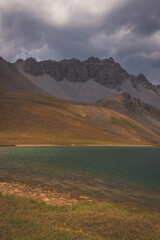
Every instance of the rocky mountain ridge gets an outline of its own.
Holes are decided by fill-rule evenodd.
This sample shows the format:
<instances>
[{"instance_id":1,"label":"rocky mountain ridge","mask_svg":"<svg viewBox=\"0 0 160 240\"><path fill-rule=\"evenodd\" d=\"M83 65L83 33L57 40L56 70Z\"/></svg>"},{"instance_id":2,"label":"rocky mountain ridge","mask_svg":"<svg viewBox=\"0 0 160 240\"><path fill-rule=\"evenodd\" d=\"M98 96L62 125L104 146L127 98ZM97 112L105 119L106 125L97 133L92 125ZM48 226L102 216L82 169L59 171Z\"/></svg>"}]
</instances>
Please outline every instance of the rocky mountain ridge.
<instances>
[{"instance_id":1,"label":"rocky mountain ridge","mask_svg":"<svg viewBox=\"0 0 160 240\"><path fill-rule=\"evenodd\" d=\"M46 96L54 97L75 102L90 103L125 92L131 95L131 97L138 99L143 102L151 105L160 110L160 90L159 86L152 85L142 73L137 76L131 75L119 65L121 64L115 62L113 58L100 59L95 57L91 57L84 61L80 61L76 59L64 60L58 62L53 60L37 61L33 58L29 58L25 60L20 59L14 63L10 63L1 58L0 59L0 92L8 90L17 90L15 89L29 90L40 93Z\"/></svg>"},{"instance_id":2,"label":"rocky mountain ridge","mask_svg":"<svg viewBox=\"0 0 160 240\"><path fill-rule=\"evenodd\" d=\"M153 91L157 92L157 88L148 81L145 76L141 73L137 76L131 75L127 73L127 71L122 68L119 63L116 63L113 58L100 59L95 57L91 57L84 61L81 61L75 58L68 60L57 61L53 60L39 61L39 62L32 58L25 59L25 61L21 59L17 60L16 64L20 64L23 65L23 69L25 73L28 73L34 76L42 76L46 74L58 81L65 79L72 82L85 82L90 79L94 79L97 82L104 86L119 90L120 90L120 87L124 80L130 81L133 87L137 89L137 84L141 83L146 87L153 90Z\"/></svg>"}]
</instances>

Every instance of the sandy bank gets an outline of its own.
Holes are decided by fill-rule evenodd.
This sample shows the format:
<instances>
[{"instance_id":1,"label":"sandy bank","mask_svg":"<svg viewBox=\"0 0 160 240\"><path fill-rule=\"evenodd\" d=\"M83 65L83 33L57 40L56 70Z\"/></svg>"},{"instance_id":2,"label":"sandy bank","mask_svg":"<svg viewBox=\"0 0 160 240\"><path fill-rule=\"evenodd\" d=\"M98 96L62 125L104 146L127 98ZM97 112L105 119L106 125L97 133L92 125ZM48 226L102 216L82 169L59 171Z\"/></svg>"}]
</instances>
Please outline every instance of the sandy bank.
<instances>
[{"instance_id":1,"label":"sandy bank","mask_svg":"<svg viewBox=\"0 0 160 240\"><path fill-rule=\"evenodd\" d=\"M119 147L133 147L131 146L136 147L148 147L157 146L155 145L132 145L120 144L114 145L116 144L105 144L107 145L100 144L102 145L98 144L92 144L76 145L75 144L69 145L64 145L48 144L39 144L35 145L37 144L30 145L32 144L25 145L25 144L23 145L15 145L15 147L47 147L52 146L50 147L55 146L64 147L68 147L72 146L72 147L76 146L76 147L80 146L84 147L85 146L89 146L87 147L91 146L96 147L100 146L98 147L104 146L113 147L111 146L116 147L116 146Z\"/></svg>"}]
</instances>

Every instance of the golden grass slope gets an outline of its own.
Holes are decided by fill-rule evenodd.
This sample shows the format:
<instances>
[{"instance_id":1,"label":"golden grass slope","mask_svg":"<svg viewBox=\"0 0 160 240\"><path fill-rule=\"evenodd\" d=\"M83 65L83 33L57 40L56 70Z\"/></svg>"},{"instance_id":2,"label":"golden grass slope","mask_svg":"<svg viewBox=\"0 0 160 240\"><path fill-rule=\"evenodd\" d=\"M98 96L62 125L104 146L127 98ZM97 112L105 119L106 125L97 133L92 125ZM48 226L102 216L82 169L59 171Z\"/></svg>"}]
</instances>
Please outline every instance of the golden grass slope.
<instances>
[{"instance_id":1,"label":"golden grass slope","mask_svg":"<svg viewBox=\"0 0 160 240\"><path fill-rule=\"evenodd\" d=\"M148 104L144 103L138 99L131 97L129 94L125 93L120 93L122 94L117 94L113 96L103 99L95 103L96 106L106 107L107 108L123 114L132 119L140 123L144 126L148 128L152 131L159 135L160 135L160 110Z\"/></svg>"},{"instance_id":2,"label":"golden grass slope","mask_svg":"<svg viewBox=\"0 0 160 240\"><path fill-rule=\"evenodd\" d=\"M80 145L91 144L127 145L158 144L160 143L160 136L137 122L121 114L106 108L102 107L79 105L81 104L75 104L54 98L46 97L40 94L34 93L30 91L18 90L7 91L0 94L0 145L11 144L50 144L65 145L76 144Z\"/></svg>"}]
</instances>

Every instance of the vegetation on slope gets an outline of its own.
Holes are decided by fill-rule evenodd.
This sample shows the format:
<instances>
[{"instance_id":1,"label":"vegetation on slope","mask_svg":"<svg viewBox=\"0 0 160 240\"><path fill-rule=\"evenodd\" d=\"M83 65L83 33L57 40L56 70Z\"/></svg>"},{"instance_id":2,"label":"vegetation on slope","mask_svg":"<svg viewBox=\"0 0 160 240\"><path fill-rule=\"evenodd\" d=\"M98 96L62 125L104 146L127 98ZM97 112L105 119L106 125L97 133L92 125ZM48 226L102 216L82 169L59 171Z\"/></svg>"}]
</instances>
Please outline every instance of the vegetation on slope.
<instances>
[{"instance_id":1,"label":"vegetation on slope","mask_svg":"<svg viewBox=\"0 0 160 240\"><path fill-rule=\"evenodd\" d=\"M124 115L140 123L144 126L148 128L152 131L159 135L160 135L160 110L155 108L152 106L148 104L144 103L138 99L132 97L127 93L120 93L122 94L117 94L107 98L101 100L96 102L94 106L106 107L107 109L111 109Z\"/></svg>"},{"instance_id":2,"label":"vegetation on slope","mask_svg":"<svg viewBox=\"0 0 160 240\"><path fill-rule=\"evenodd\" d=\"M121 114L108 109L92 106L87 106L70 103L58 99L46 97L29 91L18 90L5 92L0 94L0 107L1 111L0 116L0 144L77 144L158 144L160 141L160 137L155 134L151 131L135 121Z\"/></svg>"}]
</instances>

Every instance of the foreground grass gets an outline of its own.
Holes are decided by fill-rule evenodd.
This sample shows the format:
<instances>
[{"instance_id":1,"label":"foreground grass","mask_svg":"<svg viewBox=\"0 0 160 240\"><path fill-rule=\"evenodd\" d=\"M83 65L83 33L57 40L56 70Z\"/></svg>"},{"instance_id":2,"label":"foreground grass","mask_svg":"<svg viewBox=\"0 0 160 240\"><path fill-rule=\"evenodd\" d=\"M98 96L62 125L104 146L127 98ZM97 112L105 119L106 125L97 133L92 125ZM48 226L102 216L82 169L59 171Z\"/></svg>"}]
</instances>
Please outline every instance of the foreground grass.
<instances>
[{"instance_id":1,"label":"foreground grass","mask_svg":"<svg viewBox=\"0 0 160 240\"><path fill-rule=\"evenodd\" d=\"M134 210L118 206L114 204L89 202L77 204L76 206L68 207L54 207L43 202L37 202L34 200L23 198L16 198L12 196L4 196L0 193L0 240L8 240L47 240L56 239L60 240L81 239L86 239L99 240L103 239L114 240L118 239L119 240L160 240L160 213L139 210L137 209Z\"/></svg>"}]
</instances>

